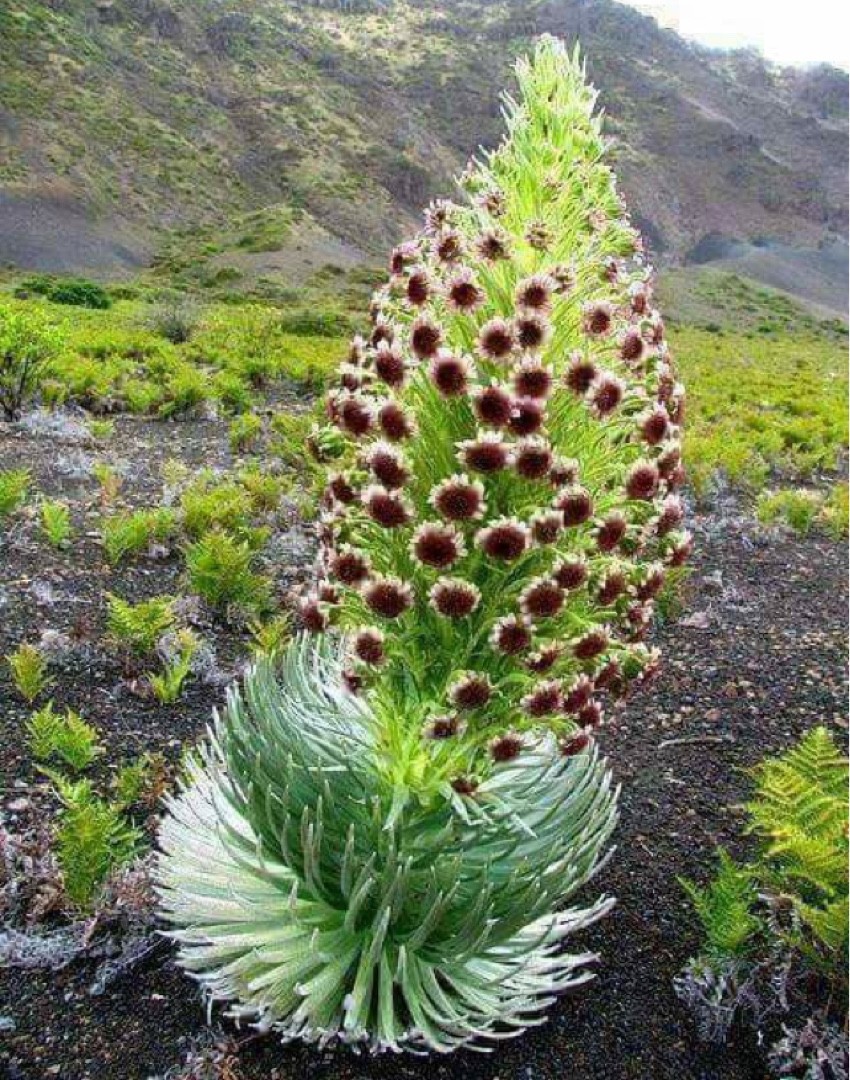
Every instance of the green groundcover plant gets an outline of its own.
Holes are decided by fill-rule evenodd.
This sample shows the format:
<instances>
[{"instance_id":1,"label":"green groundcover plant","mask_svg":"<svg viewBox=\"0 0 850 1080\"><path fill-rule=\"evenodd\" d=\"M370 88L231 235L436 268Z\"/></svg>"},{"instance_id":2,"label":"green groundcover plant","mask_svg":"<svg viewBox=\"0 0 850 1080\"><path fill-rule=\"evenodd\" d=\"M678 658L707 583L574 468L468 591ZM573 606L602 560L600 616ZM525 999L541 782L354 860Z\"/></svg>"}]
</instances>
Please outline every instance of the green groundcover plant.
<instances>
[{"instance_id":1,"label":"green groundcover plant","mask_svg":"<svg viewBox=\"0 0 850 1080\"><path fill-rule=\"evenodd\" d=\"M666 571L686 559L691 541L681 526L679 431L683 402L639 247L603 155L605 142L578 56L546 37L517 67L520 97L506 100L507 138L461 177L464 204L432 203L421 235L393 251L389 284L375 295L369 339L355 339L310 446L329 472L321 519L320 572L300 611L306 628L274 663L261 660L231 696L162 828L159 890L185 967L236 1014L292 1038L365 1042L375 1049L451 1050L509 1036L539 1021L556 993L587 979L592 955L565 952L564 939L610 909L607 897L580 908L565 905L599 867L616 820L616 793L593 740L605 699L654 674L658 656L643 642Z\"/></svg>"}]
</instances>

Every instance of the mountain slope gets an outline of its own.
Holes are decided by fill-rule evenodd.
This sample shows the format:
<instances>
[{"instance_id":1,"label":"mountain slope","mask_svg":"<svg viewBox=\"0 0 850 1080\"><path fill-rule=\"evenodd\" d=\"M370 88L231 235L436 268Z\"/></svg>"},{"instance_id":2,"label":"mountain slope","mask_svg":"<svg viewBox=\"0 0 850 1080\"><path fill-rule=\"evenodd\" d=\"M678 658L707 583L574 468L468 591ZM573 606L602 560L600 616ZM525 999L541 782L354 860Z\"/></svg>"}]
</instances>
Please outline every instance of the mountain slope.
<instances>
[{"instance_id":1,"label":"mountain slope","mask_svg":"<svg viewBox=\"0 0 850 1080\"><path fill-rule=\"evenodd\" d=\"M823 67L809 73L773 69L751 54L713 53L694 47L633 10L607 0L401 0L383 7L366 0L346 0L345 9L276 0L1 0L0 39L7 43L0 74L0 262L60 269L84 266L109 270L146 261L169 231L200 225L228 229L262 207L275 236L236 238L243 257L295 245L343 264L383 252L427 198L450 190L450 179L480 142L491 145L500 131L498 90L510 82L509 63L536 33L550 32L581 41L608 117L623 189L655 252L675 262L706 244L728 255L728 241L777 242L781 250L814 249L846 231L847 84L842 74Z\"/></svg>"}]
</instances>

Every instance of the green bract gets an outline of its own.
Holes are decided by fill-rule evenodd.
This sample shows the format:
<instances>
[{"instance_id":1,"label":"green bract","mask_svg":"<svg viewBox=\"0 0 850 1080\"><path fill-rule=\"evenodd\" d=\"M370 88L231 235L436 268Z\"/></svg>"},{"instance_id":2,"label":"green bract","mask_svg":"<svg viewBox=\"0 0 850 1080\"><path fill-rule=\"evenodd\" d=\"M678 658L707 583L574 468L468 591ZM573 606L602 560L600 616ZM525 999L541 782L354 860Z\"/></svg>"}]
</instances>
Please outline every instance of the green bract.
<instances>
[{"instance_id":1,"label":"green bract","mask_svg":"<svg viewBox=\"0 0 850 1080\"><path fill-rule=\"evenodd\" d=\"M538 1019L556 991L587 977L581 967L594 957L561 952L564 936L607 911L609 901L567 911L561 906L592 874L615 822L615 793L590 737L602 718L602 697L652 673L657 656L642 643L667 566L680 564L690 548L681 523L679 430L683 403L638 247L602 155L604 146L581 65L557 41L546 37L517 69L521 98L507 101L508 138L462 178L468 204L433 203L422 235L393 252L390 283L374 299L370 338L356 340L327 401L328 421L309 441L330 472L321 517L320 579L301 607L305 627L320 636L296 641L282 654L279 671L262 661L231 700L163 827L160 875L164 908L181 944L181 961L216 997L288 1038L364 1040L374 1048L447 1049L512 1034Z\"/></svg>"}]
</instances>

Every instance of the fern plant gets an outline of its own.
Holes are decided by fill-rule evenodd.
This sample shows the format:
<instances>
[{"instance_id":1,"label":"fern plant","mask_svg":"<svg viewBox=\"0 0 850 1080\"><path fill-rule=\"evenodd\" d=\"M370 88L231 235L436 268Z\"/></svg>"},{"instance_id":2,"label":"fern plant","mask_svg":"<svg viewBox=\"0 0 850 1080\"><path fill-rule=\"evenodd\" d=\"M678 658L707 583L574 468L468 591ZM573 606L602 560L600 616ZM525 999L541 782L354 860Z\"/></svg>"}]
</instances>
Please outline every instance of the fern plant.
<instances>
[{"instance_id":1,"label":"fern plant","mask_svg":"<svg viewBox=\"0 0 850 1080\"><path fill-rule=\"evenodd\" d=\"M151 652L159 640L174 624L173 598L167 596L155 597L133 604L113 594L107 594L108 610L107 622L109 634L117 644L135 654L140 656Z\"/></svg>"},{"instance_id":2,"label":"fern plant","mask_svg":"<svg viewBox=\"0 0 850 1080\"><path fill-rule=\"evenodd\" d=\"M125 818L120 808L99 797L88 780L68 781L56 776L57 790L63 805L59 818L56 839L56 851L66 893L76 907L86 911L91 907L99 888L113 871L130 861L138 849L142 835Z\"/></svg>"},{"instance_id":3,"label":"fern plant","mask_svg":"<svg viewBox=\"0 0 850 1080\"><path fill-rule=\"evenodd\" d=\"M691 541L681 529L679 429L683 397L651 298L648 274L603 155L604 143L581 63L550 37L516 66L521 97L506 100L507 139L463 176L464 206L440 201L428 208L424 233L393 252L390 283L374 297L370 339L356 339L327 402L327 420L307 441L330 472L322 507L320 575L300 614L315 639L299 636L274 663L261 659L229 703L163 826L159 871L163 908L181 944L181 961L215 997L292 1039L366 1041L374 1048L447 1050L513 1034L538 1021L554 993L586 979L590 955L564 952L564 939L609 909L609 900L568 908L567 901L593 875L615 823L617 798L591 736L602 719L603 698L653 674L658 657L642 643L667 568L683 562Z\"/></svg>"},{"instance_id":4,"label":"fern plant","mask_svg":"<svg viewBox=\"0 0 850 1080\"><path fill-rule=\"evenodd\" d=\"M25 502L29 490L31 478L28 470L24 469L0 471L0 521L10 515Z\"/></svg>"},{"instance_id":5,"label":"fern plant","mask_svg":"<svg viewBox=\"0 0 850 1080\"><path fill-rule=\"evenodd\" d=\"M31 704L52 684L53 680L49 673L47 660L37 647L24 641L6 658L15 688L24 700Z\"/></svg>"},{"instance_id":6,"label":"fern plant","mask_svg":"<svg viewBox=\"0 0 850 1080\"><path fill-rule=\"evenodd\" d=\"M230 606L246 613L260 612L268 608L270 600L269 582L253 569L255 554L247 540L237 540L223 532L215 529L202 536L186 549L186 566L189 587L213 608L222 612Z\"/></svg>"},{"instance_id":7,"label":"fern plant","mask_svg":"<svg viewBox=\"0 0 850 1080\"><path fill-rule=\"evenodd\" d=\"M89 767L103 751L99 744L97 731L73 710L67 709L63 716L55 712L51 700L41 709L32 714L27 723L28 742L33 758L45 761L56 756L74 771L82 771Z\"/></svg>"},{"instance_id":8,"label":"fern plant","mask_svg":"<svg viewBox=\"0 0 850 1080\"><path fill-rule=\"evenodd\" d=\"M147 676L154 695L161 704L172 704L178 700L186 680L191 672L193 661L198 651L199 642L196 636L189 630L182 630L177 632L175 644L176 654L166 665L164 670L158 674L152 673Z\"/></svg>"},{"instance_id":9,"label":"fern plant","mask_svg":"<svg viewBox=\"0 0 850 1080\"><path fill-rule=\"evenodd\" d=\"M44 500L41 504L42 529L50 544L56 548L65 547L69 542L72 532L71 517L69 508L66 504L58 500Z\"/></svg>"},{"instance_id":10,"label":"fern plant","mask_svg":"<svg viewBox=\"0 0 850 1080\"><path fill-rule=\"evenodd\" d=\"M748 831L759 839L758 853L752 861L740 866L721 850L717 874L702 890L685 881L706 938L702 954L691 962L676 983L677 994L693 1006L703 1031L723 1038L736 1013L743 1009L759 1015L769 1010L759 999L776 996L780 1010L806 1004L797 1000L789 973L795 965L827 982L829 996L840 1010L847 997L848 929L848 763L825 728L816 728L785 754L766 760L754 770L755 792L747 806L749 817Z\"/></svg>"}]
</instances>

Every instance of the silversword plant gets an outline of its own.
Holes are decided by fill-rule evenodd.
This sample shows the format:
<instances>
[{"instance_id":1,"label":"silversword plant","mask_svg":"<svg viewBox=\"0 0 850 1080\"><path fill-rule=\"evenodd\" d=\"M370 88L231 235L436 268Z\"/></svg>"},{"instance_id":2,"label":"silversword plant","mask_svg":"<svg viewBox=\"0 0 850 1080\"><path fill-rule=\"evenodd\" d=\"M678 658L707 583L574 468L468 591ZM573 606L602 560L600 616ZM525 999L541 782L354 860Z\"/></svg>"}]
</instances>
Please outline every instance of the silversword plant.
<instances>
[{"instance_id":1,"label":"silversword plant","mask_svg":"<svg viewBox=\"0 0 850 1080\"><path fill-rule=\"evenodd\" d=\"M563 939L609 909L605 898L583 909L564 905L594 873L616 820L616 797L592 736L603 720L604 699L655 673L658 656L643 642L667 568L685 560L691 541L682 529L680 430L683 401L636 237L603 159L604 141L580 61L546 37L517 68L520 97L506 100L507 138L462 176L463 205L439 200L428 209L422 234L393 251L389 284L373 298L371 335L354 341L311 447L329 471L321 521L320 573L300 612L311 637L296 638L276 667L261 661L230 700L163 827L159 884L184 964L218 998L287 1038L360 1040L375 1048L448 1050L516 1033L536 1021L557 992L586 978L590 955L565 953Z\"/></svg>"}]
</instances>

